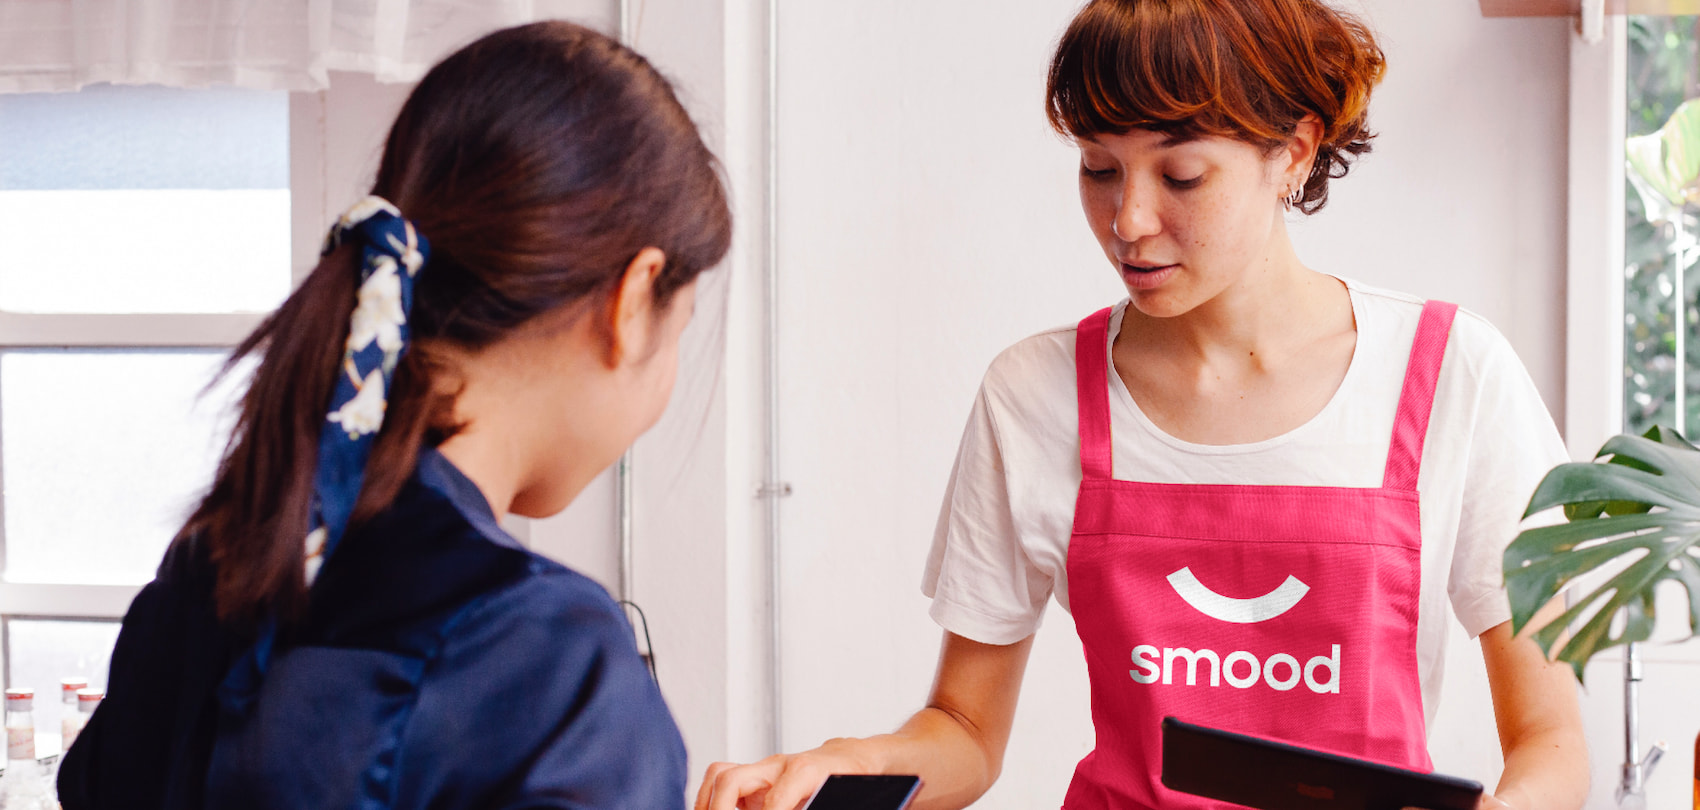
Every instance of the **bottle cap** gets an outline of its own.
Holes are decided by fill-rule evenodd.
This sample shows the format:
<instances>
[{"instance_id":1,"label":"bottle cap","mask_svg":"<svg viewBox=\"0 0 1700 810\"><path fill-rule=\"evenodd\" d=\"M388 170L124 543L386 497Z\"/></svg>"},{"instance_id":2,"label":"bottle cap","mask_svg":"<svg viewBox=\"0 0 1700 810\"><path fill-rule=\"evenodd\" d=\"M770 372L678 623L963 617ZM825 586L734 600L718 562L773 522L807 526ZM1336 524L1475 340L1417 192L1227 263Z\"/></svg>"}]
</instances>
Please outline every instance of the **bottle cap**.
<instances>
[{"instance_id":1,"label":"bottle cap","mask_svg":"<svg viewBox=\"0 0 1700 810\"><path fill-rule=\"evenodd\" d=\"M103 689L84 688L77 691L77 696L79 709L83 711L90 711L103 700L104 696Z\"/></svg>"},{"instance_id":2,"label":"bottle cap","mask_svg":"<svg viewBox=\"0 0 1700 810\"><path fill-rule=\"evenodd\" d=\"M33 689L25 687L8 688L5 692L7 710L28 710L33 702L34 693Z\"/></svg>"},{"instance_id":3,"label":"bottle cap","mask_svg":"<svg viewBox=\"0 0 1700 810\"><path fill-rule=\"evenodd\" d=\"M62 701L66 703L74 703L76 699L76 694L78 690L89 687L88 679L81 677L66 677L61 679L61 689Z\"/></svg>"}]
</instances>

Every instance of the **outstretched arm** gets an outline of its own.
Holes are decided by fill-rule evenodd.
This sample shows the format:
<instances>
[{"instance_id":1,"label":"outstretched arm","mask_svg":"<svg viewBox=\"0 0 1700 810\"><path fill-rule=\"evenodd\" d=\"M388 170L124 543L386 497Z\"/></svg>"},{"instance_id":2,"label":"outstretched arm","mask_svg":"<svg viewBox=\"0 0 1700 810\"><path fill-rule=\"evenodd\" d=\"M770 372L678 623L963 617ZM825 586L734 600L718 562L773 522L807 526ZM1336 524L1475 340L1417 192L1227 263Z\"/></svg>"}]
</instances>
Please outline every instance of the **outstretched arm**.
<instances>
[{"instance_id":1,"label":"outstretched arm","mask_svg":"<svg viewBox=\"0 0 1700 810\"><path fill-rule=\"evenodd\" d=\"M740 808L791 810L801 806L828 775L835 773L871 774L875 773L918 774L924 782L916 810L950 810L967 806L989 789L1000 773L1021 684L1033 640L1031 636L1010 645L987 645L947 632L942 640L939 664L928 704L894 733L859 739L836 738L809 752L776 755L749 765L716 763L708 768L694 810L733 810Z\"/></svg>"},{"instance_id":2,"label":"outstretched arm","mask_svg":"<svg viewBox=\"0 0 1700 810\"><path fill-rule=\"evenodd\" d=\"M1514 637L1509 621L1489 629L1480 638L1493 700L1497 728L1505 760L1504 772L1495 793L1497 799L1515 810L1574 810L1584 803L1589 788L1589 765L1580 714L1576 680L1567 664L1549 662L1531 639ZM1551 606L1530 624L1538 627L1557 613Z\"/></svg>"}]
</instances>

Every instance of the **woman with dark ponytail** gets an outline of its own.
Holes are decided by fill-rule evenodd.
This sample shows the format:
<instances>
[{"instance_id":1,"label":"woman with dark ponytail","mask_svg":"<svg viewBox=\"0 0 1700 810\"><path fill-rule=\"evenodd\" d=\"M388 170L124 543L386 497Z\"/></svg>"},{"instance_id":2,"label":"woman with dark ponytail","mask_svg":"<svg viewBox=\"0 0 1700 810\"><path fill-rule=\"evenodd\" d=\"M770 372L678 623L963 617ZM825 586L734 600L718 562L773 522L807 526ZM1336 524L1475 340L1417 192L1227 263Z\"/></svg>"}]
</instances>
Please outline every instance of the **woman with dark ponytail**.
<instances>
[{"instance_id":1,"label":"woman with dark ponytail","mask_svg":"<svg viewBox=\"0 0 1700 810\"><path fill-rule=\"evenodd\" d=\"M845 740L747 765L710 765L696 810L795 810L828 773L920 774L919 809L965 808L999 777L1033 637L1051 597L1074 618L1089 675L1095 743L1056 800L1070 810L1216 809L1227 804L1170 789L1162 780L1164 717L1416 769L1432 770L1427 733L1438 709L1449 630L1479 638L1495 712L1477 733L1499 739L1505 770L1482 809L1575 810L1587 794L1587 765L1574 677L1512 631L1500 562L1538 482L1568 455L1534 385L1507 341L1485 320L1452 305L1370 287L1306 267L1288 236L1287 221L1330 204L1330 186L1370 149L1369 98L1387 66L1370 28L1322 0L1090 0L1063 33L1050 65L1044 111L1053 127L1079 149L1079 194L1086 221L1127 297L1079 321L1017 342L991 362L961 441L922 584L944 638L929 702L895 733Z\"/></svg>"},{"instance_id":2,"label":"woman with dark ponytail","mask_svg":"<svg viewBox=\"0 0 1700 810\"><path fill-rule=\"evenodd\" d=\"M555 21L498 31L448 57L419 82L391 129L372 194L339 219L311 276L232 356L259 360L234 433L211 488L126 616L113 659L107 699L66 757L59 778L64 808L666 808L684 803L684 746L615 603L591 581L522 548L498 526L503 514L553 515L660 416L671 390L696 278L727 252L731 223L718 166L668 84L645 59L601 34Z\"/></svg>"}]
</instances>

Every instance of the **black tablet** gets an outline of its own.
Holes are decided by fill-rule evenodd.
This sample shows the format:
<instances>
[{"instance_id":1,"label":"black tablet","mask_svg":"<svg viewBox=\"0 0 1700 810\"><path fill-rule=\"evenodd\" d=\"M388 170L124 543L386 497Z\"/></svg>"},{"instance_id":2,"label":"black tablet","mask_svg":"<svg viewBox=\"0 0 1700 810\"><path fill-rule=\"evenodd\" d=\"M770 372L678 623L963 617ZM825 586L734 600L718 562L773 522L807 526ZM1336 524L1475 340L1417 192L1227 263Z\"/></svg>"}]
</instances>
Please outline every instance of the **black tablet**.
<instances>
[{"instance_id":1,"label":"black tablet","mask_svg":"<svg viewBox=\"0 0 1700 810\"><path fill-rule=\"evenodd\" d=\"M1407 806L1433 810L1475 810L1484 787L1475 781L1410 770L1191 724L1167 716L1163 722L1162 783L1173 790L1263 810L1399 810Z\"/></svg>"},{"instance_id":2,"label":"black tablet","mask_svg":"<svg viewBox=\"0 0 1700 810\"><path fill-rule=\"evenodd\" d=\"M921 781L918 776L898 775L838 775L830 775L805 806L805 810L903 810L908 807L920 789Z\"/></svg>"}]
</instances>

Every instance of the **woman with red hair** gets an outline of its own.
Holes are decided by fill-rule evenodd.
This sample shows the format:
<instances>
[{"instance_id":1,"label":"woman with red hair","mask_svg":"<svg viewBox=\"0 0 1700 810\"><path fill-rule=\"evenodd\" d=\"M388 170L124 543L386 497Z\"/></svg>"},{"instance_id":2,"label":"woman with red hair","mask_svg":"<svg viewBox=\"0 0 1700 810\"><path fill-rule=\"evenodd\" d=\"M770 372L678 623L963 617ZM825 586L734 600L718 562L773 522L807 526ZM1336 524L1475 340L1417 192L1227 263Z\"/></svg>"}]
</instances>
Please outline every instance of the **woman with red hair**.
<instances>
[{"instance_id":1,"label":"woman with red hair","mask_svg":"<svg viewBox=\"0 0 1700 810\"><path fill-rule=\"evenodd\" d=\"M919 808L965 807L998 777L1034 632L1051 596L1073 614L1088 664L1097 747L1079 764L1062 803L1071 810L1219 806L1162 786L1160 725L1164 716L1417 769L1431 769L1426 736L1440 692L1450 611L1482 645L1506 768L1482 808L1578 808L1587 790L1587 764L1573 677L1511 631L1500 560L1544 471L1569 459L1534 385L1507 342L1485 321L1454 306L1369 287L1306 268L1288 239L1286 213L1315 214L1354 159L1370 150L1368 98L1384 72L1383 55L1363 23L1316 0L1093 0L1074 18L1053 55L1047 89L1049 122L1080 148L1080 197L1090 228L1129 293L1126 301L1008 348L990 366L962 440L923 585L945 638L929 704L893 735L830 741L814 750L742 766L710 766L696 808L792 810L830 773L914 773L924 778Z\"/></svg>"}]
</instances>

